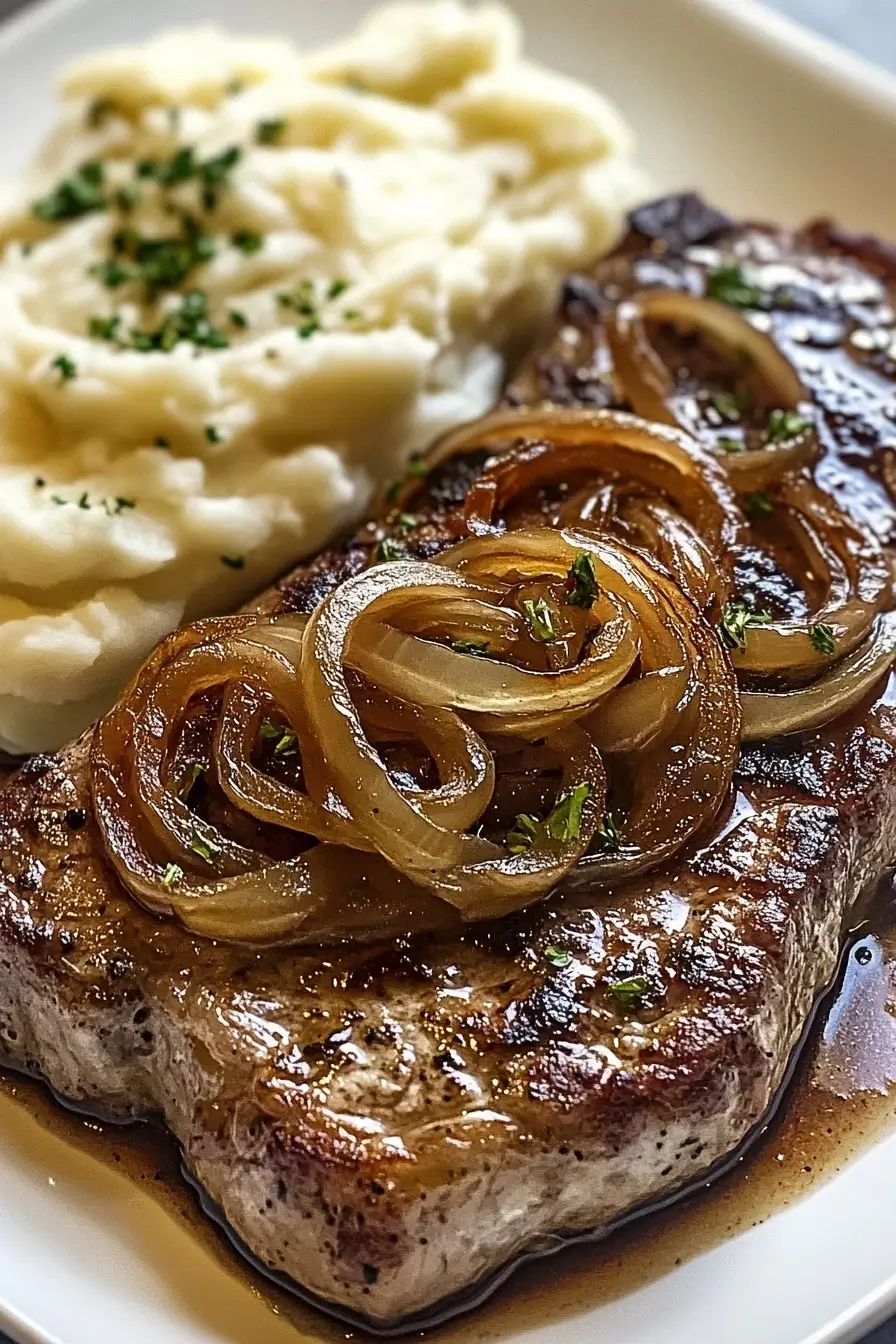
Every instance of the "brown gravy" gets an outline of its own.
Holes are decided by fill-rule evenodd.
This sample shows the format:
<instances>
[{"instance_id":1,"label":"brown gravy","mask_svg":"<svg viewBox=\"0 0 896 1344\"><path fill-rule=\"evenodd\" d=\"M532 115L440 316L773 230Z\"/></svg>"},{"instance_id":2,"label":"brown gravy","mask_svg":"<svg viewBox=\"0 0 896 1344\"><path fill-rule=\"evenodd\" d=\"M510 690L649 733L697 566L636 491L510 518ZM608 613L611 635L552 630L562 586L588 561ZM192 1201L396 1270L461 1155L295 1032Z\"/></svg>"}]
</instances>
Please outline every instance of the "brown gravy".
<instances>
[{"instance_id":1,"label":"brown gravy","mask_svg":"<svg viewBox=\"0 0 896 1344\"><path fill-rule=\"evenodd\" d=\"M829 1178L896 1123L896 1017L896 930L892 886L884 885L845 958L837 990L823 1007L783 1103L755 1145L724 1175L666 1210L645 1215L601 1244L573 1246L556 1256L529 1265L475 1313L428 1334L440 1344L491 1344L623 1296L787 1207L817 1182ZM146 1190L231 1274L238 1274L275 1314L292 1322L305 1341L365 1340L367 1336L328 1320L266 1281L236 1256L220 1229L200 1213L194 1194L181 1177L178 1147L162 1128L147 1124L120 1126L78 1116L56 1104L43 1085L17 1075L0 1073L0 1093L25 1109L38 1124L92 1158L113 1165Z\"/></svg>"}]
</instances>

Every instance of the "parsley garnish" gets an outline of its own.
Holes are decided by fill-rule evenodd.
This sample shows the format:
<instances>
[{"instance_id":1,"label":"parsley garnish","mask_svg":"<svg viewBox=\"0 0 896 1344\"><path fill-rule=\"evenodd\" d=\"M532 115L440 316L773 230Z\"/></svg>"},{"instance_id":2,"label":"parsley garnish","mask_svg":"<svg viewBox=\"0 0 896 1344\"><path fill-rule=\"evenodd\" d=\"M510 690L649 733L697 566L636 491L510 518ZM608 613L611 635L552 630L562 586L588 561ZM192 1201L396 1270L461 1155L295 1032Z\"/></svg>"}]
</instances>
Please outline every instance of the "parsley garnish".
<instances>
[{"instance_id":1,"label":"parsley garnish","mask_svg":"<svg viewBox=\"0 0 896 1344\"><path fill-rule=\"evenodd\" d=\"M60 384L65 384L76 378L77 374L77 366L69 356L62 354L52 360L50 367L58 372Z\"/></svg>"},{"instance_id":2,"label":"parsley garnish","mask_svg":"<svg viewBox=\"0 0 896 1344\"><path fill-rule=\"evenodd\" d=\"M207 860L213 860L221 856L222 851L220 846L209 837L203 837L197 833L191 843L191 849L200 857Z\"/></svg>"},{"instance_id":3,"label":"parsley garnish","mask_svg":"<svg viewBox=\"0 0 896 1344\"><path fill-rule=\"evenodd\" d=\"M710 394L709 400L712 407L723 419L731 423L736 423L740 421L742 414L749 406L749 394L744 390L736 392L725 390L716 390Z\"/></svg>"},{"instance_id":4,"label":"parsley garnish","mask_svg":"<svg viewBox=\"0 0 896 1344\"><path fill-rule=\"evenodd\" d=\"M454 638L450 639L450 647L455 651L472 656L481 657L487 656L489 648L488 642L470 639L460 638Z\"/></svg>"},{"instance_id":5,"label":"parsley garnish","mask_svg":"<svg viewBox=\"0 0 896 1344\"><path fill-rule=\"evenodd\" d=\"M213 425L206 425L204 431L204 436L207 442L211 444L221 444L223 436L218 428Z\"/></svg>"},{"instance_id":6,"label":"parsley garnish","mask_svg":"<svg viewBox=\"0 0 896 1344\"><path fill-rule=\"evenodd\" d=\"M532 638L538 642L550 642L556 638L552 612L543 598L524 599L522 603L523 610Z\"/></svg>"},{"instance_id":7,"label":"parsley garnish","mask_svg":"<svg viewBox=\"0 0 896 1344\"><path fill-rule=\"evenodd\" d=\"M93 316L88 319L88 334L94 338L111 342L116 340L121 319L116 315L108 317Z\"/></svg>"},{"instance_id":8,"label":"parsley garnish","mask_svg":"<svg viewBox=\"0 0 896 1344\"><path fill-rule=\"evenodd\" d=\"M771 614L763 611L755 611L743 603L729 603L724 606L720 626L720 631L723 643L730 649L745 652L747 643L747 632L749 628L769 624L772 620Z\"/></svg>"},{"instance_id":9,"label":"parsley garnish","mask_svg":"<svg viewBox=\"0 0 896 1344\"><path fill-rule=\"evenodd\" d=\"M545 959L550 966L555 969L563 969L569 966L573 959L572 953L567 949L553 945L549 945L544 950L544 955Z\"/></svg>"},{"instance_id":10,"label":"parsley garnish","mask_svg":"<svg viewBox=\"0 0 896 1344\"><path fill-rule=\"evenodd\" d=\"M706 290L707 296L732 307L741 308L752 308L761 306L762 289L748 280L742 267L736 263L730 263L713 268L707 275Z\"/></svg>"},{"instance_id":11,"label":"parsley garnish","mask_svg":"<svg viewBox=\"0 0 896 1344\"><path fill-rule=\"evenodd\" d=\"M716 441L717 445L726 453L734 453L744 451L745 445L743 441L729 436L719 436Z\"/></svg>"},{"instance_id":12,"label":"parsley garnish","mask_svg":"<svg viewBox=\"0 0 896 1344\"><path fill-rule=\"evenodd\" d=\"M774 511L774 503L765 492L749 492L744 499L749 513L755 516L764 515L771 515Z\"/></svg>"},{"instance_id":13,"label":"parsley garnish","mask_svg":"<svg viewBox=\"0 0 896 1344\"><path fill-rule=\"evenodd\" d=\"M220 559L222 563L229 568L235 570L242 570L245 566L245 557L240 555L221 555Z\"/></svg>"},{"instance_id":14,"label":"parsley garnish","mask_svg":"<svg viewBox=\"0 0 896 1344\"><path fill-rule=\"evenodd\" d=\"M544 821L529 814L519 814L506 838L506 847L511 854L519 854L531 848L551 842L567 844L580 839L583 807L591 791L590 783L582 783L564 791L557 799L554 806Z\"/></svg>"},{"instance_id":15,"label":"parsley garnish","mask_svg":"<svg viewBox=\"0 0 896 1344\"><path fill-rule=\"evenodd\" d=\"M830 655L836 653L836 642L833 627L824 623L816 623L809 626L809 638L815 649L823 654Z\"/></svg>"},{"instance_id":16,"label":"parsley garnish","mask_svg":"<svg viewBox=\"0 0 896 1344\"><path fill-rule=\"evenodd\" d=\"M590 609L597 596L597 581L593 558L587 552L578 552L568 571L568 580L571 586L566 598L566 604Z\"/></svg>"},{"instance_id":17,"label":"parsley garnish","mask_svg":"<svg viewBox=\"0 0 896 1344\"><path fill-rule=\"evenodd\" d=\"M164 187L172 186L192 179L199 181L203 206L206 211L212 211L217 205L219 192L228 185L229 175L242 156L242 151L239 146L233 146L204 161L196 159L194 147L184 146L178 148L169 160L142 159L137 166L138 177L155 180Z\"/></svg>"},{"instance_id":18,"label":"parsley garnish","mask_svg":"<svg viewBox=\"0 0 896 1344\"><path fill-rule=\"evenodd\" d=\"M648 980L642 976L633 976L614 982L607 983L606 987L609 993L623 1006L635 1006L643 998L648 988Z\"/></svg>"},{"instance_id":19,"label":"parsley garnish","mask_svg":"<svg viewBox=\"0 0 896 1344\"><path fill-rule=\"evenodd\" d=\"M234 309L229 312L229 320L232 325L239 329L244 329L248 327L249 323L245 315L241 310Z\"/></svg>"},{"instance_id":20,"label":"parsley garnish","mask_svg":"<svg viewBox=\"0 0 896 1344\"><path fill-rule=\"evenodd\" d=\"M184 773L178 785L178 795L181 800L185 802L188 800L193 788L198 780L204 773L204 767L198 763L193 763Z\"/></svg>"},{"instance_id":21,"label":"parsley garnish","mask_svg":"<svg viewBox=\"0 0 896 1344\"><path fill-rule=\"evenodd\" d=\"M126 266L114 258L98 263L91 267L89 273L99 279L102 284L111 289L116 289L138 277L133 267Z\"/></svg>"},{"instance_id":22,"label":"parsley garnish","mask_svg":"<svg viewBox=\"0 0 896 1344\"><path fill-rule=\"evenodd\" d=\"M404 559L407 555L407 550L404 544L395 538L385 537L378 544L374 553L375 563L386 563Z\"/></svg>"},{"instance_id":23,"label":"parsley garnish","mask_svg":"<svg viewBox=\"0 0 896 1344\"><path fill-rule=\"evenodd\" d=\"M259 729L259 737L261 741L275 743L273 754L277 756L288 756L297 754L298 746L296 733L290 728L266 718L262 722Z\"/></svg>"},{"instance_id":24,"label":"parsley garnish","mask_svg":"<svg viewBox=\"0 0 896 1344\"><path fill-rule=\"evenodd\" d=\"M199 290L186 293L179 309L167 315L158 328L153 331L131 330L132 349L146 353L156 351L169 352L181 341L188 341L199 347L214 349L226 348L229 344L228 338L210 322L207 312L207 295Z\"/></svg>"},{"instance_id":25,"label":"parsley garnish","mask_svg":"<svg viewBox=\"0 0 896 1344\"><path fill-rule=\"evenodd\" d=\"M258 144L269 145L276 143L286 129L287 121L282 118L275 118L260 121L256 127L255 139Z\"/></svg>"},{"instance_id":26,"label":"parsley garnish","mask_svg":"<svg viewBox=\"0 0 896 1344\"><path fill-rule=\"evenodd\" d=\"M183 869L178 864L170 863L166 866L162 880L162 885L170 889L174 884L182 879L184 875Z\"/></svg>"},{"instance_id":27,"label":"parsley garnish","mask_svg":"<svg viewBox=\"0 0 896 1344\"><path fill-rule=\"evenodd\" d=\"M161 449L170 449L171 443L167 437L158 434L154 440L154 446Z\"/></svg>"},{"instance_id":28,"label":"parsley garnish","mask_svg":"<svg viewBox=\"0 0 896 1344\"><path fill-rule=\"evenodd\" d=\"M146 288L148 300L153 301L161 290L179 287L196 267L215 257L215 241L191 216L183 215L180 235L166 238L148 238L131 228L122 229L113 237L113 246L118 258L126 258L130 264L114 259L91 269L109 286L114 288L130 281L142 281Z\"/></svg>"},{"instance_id":29,"label":"parsley garnish","mask_svg":"<svg viewBox=\"0 0 896 1344\"><path fill-rule=\"evenodd\" d=\"M811 421L796 411L776 409L770 412L766 434L767 442L771 444L780 444L796 438L811 427Z\"/></svg>"},{"instance_id":30,"label":"parsley garnish","mask_svg":"<svg viewBox=\"0 0 896 1344\"><path fill-rule=\"evenodd\" d=\"M387 501L393 501L407 482L412 478L426 476L430 469L417 453L411 455L407 465L405 475L390 485L386 493Z\"/></svg>"},{"instance_id":31,"label":"parsley garnish","mask_svg":"<svg viewBox=\"0 0 896 1344\"><path fill-rule=\"evenodd\" d=\"M82 165L71 177L60 182L55 189L45 197L35 202L32 208L35 215L45 222L57 222L79 218L89 213L104 209L107 202L102 190L104 179L104 169L100 162L90 161Z\"/></svg>"},{"instance_id":32,"label":"parsley garnish","mask_svg":"<svg viewBox=\"0 0 896 1344\"><path fill-rule=\"evenodd\" d=\"M259 233L246 230L242 230L235 233L231 240L234 246L246 255L252 255L262 250L264 243L263 236Z\"/></svg>"},{"instance_id":33,"label":"parsley garnish","mask_svg":"<svg viewBox=\"0 0 896 1344\"><path fill-rule=\"evenodd\" d=\"M342 279L336 279L331 282L327 291L327 299L334 300L342 295L349 287L349 282Z\"/></svg>"},{"instance_id":34,"label":"parsley garnish","mask_svg":"<svg viewBox=\"0 0 896 1344\"><path fill-rule=\"evenodd\" d=\"M402 535L406 535L413 531L418 525L418 518L413 514L403 512L398 515L396 522L397 529Z\"/></svg>"},{"instance_id":35,"label":"parsley garnish","mask_svg":"<svg viewBox=\"0 0 896 1344\"><path fill-rule=\"evenodd\" d=\"M620 849L621 841L618 825L614 814L608 811L604 815L596 828L592 845L597 851L611 853L616 852Z\"/></svg>"},{"instance_id":36,"label":"parsley garnish","mask_svg":"<svg viewBox=\"0 0 896 1344\"><path fill-rule=\"evenodd\" d=\"M315 320L310 320L297 326L297 333L300 338L304 340L309 338L321 330L319 323Z\"/></svg>"},{"instance_id":37,"label":"parsley garnish","mask_svg":"<svg viewBox=\"0 0 896 1344\"><path fill-rule=\"evenodd\" d=\"M141 195L140 188L137 183L127 183L120 187L114 194L114 202L122 212L128 213L139 203Z\"/></svg>"}]
</instances>

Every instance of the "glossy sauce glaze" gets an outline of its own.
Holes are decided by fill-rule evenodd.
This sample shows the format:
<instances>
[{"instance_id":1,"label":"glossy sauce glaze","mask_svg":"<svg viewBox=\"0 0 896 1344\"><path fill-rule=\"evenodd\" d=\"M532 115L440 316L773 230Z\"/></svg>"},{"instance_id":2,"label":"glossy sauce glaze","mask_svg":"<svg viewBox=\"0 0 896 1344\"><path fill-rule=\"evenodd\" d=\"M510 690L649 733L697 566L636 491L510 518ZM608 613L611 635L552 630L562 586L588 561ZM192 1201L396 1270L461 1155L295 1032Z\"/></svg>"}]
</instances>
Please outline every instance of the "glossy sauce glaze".
<instances>
[{"instance_id":1,"label":"glossy sauce glaze","mask_svg":"<svg viewBox=\"0 0 896 1344\"><path fill-rule=\"evenodd\" d=\"M491 1344L619 1298L674 1270L677 1266L766 1220L836 1173L896 1124L896 895L888 878L859 910L834 990L824 1000L778 1109L731 1168L708 1185L701 1180L668 1208L643 1214L601 1243L572 1245L558 1255L530 1263L474 1315L426 1334L447 1344ZM124 1173L197 1240L205 1254L229 1273L239 1275L253 1294L309 1341L364 1340L370 1337L324 1318L255 1271L235 1254L225 1232L201 1212L194 1194L183 1178L178 1147L162 1127L149 1123L122 1126L62 1108L43 1084L15 1073L0 1074L0 1091L42 1127L83 1153ZM239 1327L229 1338L245 1343Z\"/></svg>"}]
</instances>

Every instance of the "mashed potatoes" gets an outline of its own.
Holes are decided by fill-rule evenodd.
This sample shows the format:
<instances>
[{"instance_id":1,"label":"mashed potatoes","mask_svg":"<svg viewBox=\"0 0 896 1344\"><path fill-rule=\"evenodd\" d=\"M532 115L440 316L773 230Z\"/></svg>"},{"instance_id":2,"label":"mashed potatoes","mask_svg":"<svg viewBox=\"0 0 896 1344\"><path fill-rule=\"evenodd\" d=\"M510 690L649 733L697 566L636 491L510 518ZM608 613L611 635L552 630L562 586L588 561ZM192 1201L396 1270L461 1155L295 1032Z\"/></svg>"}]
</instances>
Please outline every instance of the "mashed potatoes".
<instances>
[{"instance_id":1,"label":"mashed potatoes","mask_svg":"<svg viewBox=\"0 0 896 1344\"><path fill-rule=\"evenodd\" d=\"M497 393L508 343L527 336L563 271L606 249L639 188L626 127L595 92L521 60L516 22L504 8L439 1L380 9L348 41L306 55L282 41L237 39L212 29L165 34L141 47L111 50L78 62L65 71L59 124L32 167L0 199L0 745L17 752L59 747L101 711L158 638L184 619L233 607L362 511L376 483L397 474L406 455L447 425L481 412Z\"/></svg>"}]
</instances>

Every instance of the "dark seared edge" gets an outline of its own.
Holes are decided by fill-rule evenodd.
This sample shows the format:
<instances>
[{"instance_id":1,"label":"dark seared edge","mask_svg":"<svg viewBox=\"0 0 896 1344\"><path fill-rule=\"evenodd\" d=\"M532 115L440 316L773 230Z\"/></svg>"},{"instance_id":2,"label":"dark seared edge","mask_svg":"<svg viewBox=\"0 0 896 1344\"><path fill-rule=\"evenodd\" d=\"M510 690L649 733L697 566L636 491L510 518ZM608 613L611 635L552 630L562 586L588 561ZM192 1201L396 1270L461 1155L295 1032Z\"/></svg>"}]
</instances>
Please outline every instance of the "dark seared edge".
<instances>
[{"instance_id":1,"label":"dark seared edge","mask_svg":"<svg viewBox=\"0 0 896 1344\"><path fill-rule=\"evenodd\" d=\"M256 1256L324 1298L386 1323L465 1288L549 1233L605 1226L645 1200L664 1197L732 1151L766 1108L818 993L832 975L853 896L896 858L896 708L884 693L832 730L744 752L730 829L668 873L590 897L558 899L449 943L430 940L368 951L252 954L202 942L138 910L104 868L86 793L86 739L61 756L29 762L1 795L0 1032L5 1052L68 1095L126 1116L161 1110L181 1144L190 1168ZM893 436L893 371L881 359L856 361L846 344L853 330L880 324L882 262L869 271L854 262L850 242L818 233L793 237L762 229L741 229L691 196L638 211L627 243L597 273L568 283L556 334L511 386L511 398L606 404L612 399L598 323L609 299L633 284L692 284L720 249L736 248L792 268L770 318L824 411L822 479L882 538L893 540L894 513L879 478L880 446ZM298 572L262 601L267 608L306 609L367 560L376 525ZM442 516L470 463L433 475L411 548L424 555L443 545ZM649 982L643 1007L631 1021L606 986L635 974ZM573 952L571 965L554 970L543 954L553 944Z\"/></svg>"}]
</instances>

